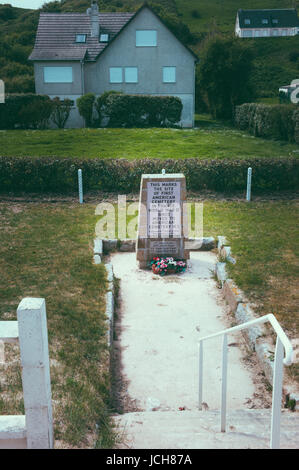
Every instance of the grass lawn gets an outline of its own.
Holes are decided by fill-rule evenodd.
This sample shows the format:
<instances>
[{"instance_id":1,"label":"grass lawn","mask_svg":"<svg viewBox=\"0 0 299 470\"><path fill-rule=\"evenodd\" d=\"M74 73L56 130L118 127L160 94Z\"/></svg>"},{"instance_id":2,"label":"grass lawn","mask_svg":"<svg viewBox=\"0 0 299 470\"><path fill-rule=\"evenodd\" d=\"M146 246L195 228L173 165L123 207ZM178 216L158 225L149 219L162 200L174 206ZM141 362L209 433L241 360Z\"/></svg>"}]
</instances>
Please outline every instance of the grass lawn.
<instances>
[{"instance_id":1,"label":"grass lawn","mask_svg":"<svg viewBox=\"0 0 299 470\"><path fill-rule=\"evenodd\" d=\"M0 131L0 156L46 156L92 158L120 158L133 159L156 158L166 159L171 158L230 159L256 157L276 157L299 156L299 145L278 141L266 140L252 136L244 131L239 131L224 124L217 123L206 116L198 115L195 122L198 128L185 130L177 129L85 129L53 130L26 130Z\"/></svg>"},{"instance_id":2,"label":"grass lawn","mask_svg":"<svg viewBox=\"0 0 299 470\"><path fill-rule=\"evenodd\" d=\"M10 203L0 203L0 227L1 233L0 256L1 275L0 294L0 320L16 320L16 309L21 299L28 296L45 298L46 302L50 353L55 442L56 447L92 447L96 441L96 447L111 448L114 434L109 422L109 365L106 341L105 305L106 273L103 265L96 266L92 264L92 249L95 225L94 207L64 204ZM24 414L20 368L19 363L15 361L18 347L6 345L7 370L0 369L0 414Z\"/></svg>"},{"instance_id":3,"label":"grass lawn","mask_svg":"<svg viewBox=\"0 0 299 470\"><path fill-rule=\"evenodd\" d=\"M298 226L299 210L298 201L281 202L274 201L270 202L208 202L204 202L204 236L210 236L225 235L231 245L233 254L237 261L235 265L227 263L230 275L255 306L254 311L262 316L269 313L273 313L290 338L298 338L299 328L299 316L298 312L299 294L298 290L299 274L299 230ZM288 368L289 373L299 384L299 364L297 363Z\"/></svg>"}]
</instances>

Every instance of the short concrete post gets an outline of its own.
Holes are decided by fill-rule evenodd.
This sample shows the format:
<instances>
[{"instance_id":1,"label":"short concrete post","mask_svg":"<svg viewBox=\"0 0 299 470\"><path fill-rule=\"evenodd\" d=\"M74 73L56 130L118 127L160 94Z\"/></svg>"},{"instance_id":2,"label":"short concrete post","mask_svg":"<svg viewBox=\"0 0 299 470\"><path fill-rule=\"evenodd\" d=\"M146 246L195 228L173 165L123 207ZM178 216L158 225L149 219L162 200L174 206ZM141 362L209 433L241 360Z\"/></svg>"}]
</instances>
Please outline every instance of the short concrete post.
<instances>
[{"instance_id":1,"label":"short concrete post","mask_svg":"<svg viewBox=\"0 0 299 470\"><path fill-rule=\"evenodd\" d=\"M252 172L252 168L250 167L248 168L247 181L247 187L246 200L249 202L251 199L251 188Z\"/></svg>"},{"instance_id":2,"label":"short concrete post","mask_svg":"<svg viewBox=\"0 0 299 470\"><path fill-rule=\"evenodd\" d=\"M45 300L41 298L24 298L20 303L17 310L17 314L19 329L19 338L21 358L23 391L26 421L27 449L49 449L53 448L53 426L51 396L51 389L49 359L47 326Z\"/></svg>"},{"instance_id":3,"label":"short concrete post","mask_svg":"<svg viewBox=\"0 0 299 470\"><path fill-rule=\"evenodd\" d=\"M78 179L79 195L79 201L81 205L83 202L83 188L82 175L82 171L80 168L78 171Z\"/></svg>"}]
</instances>

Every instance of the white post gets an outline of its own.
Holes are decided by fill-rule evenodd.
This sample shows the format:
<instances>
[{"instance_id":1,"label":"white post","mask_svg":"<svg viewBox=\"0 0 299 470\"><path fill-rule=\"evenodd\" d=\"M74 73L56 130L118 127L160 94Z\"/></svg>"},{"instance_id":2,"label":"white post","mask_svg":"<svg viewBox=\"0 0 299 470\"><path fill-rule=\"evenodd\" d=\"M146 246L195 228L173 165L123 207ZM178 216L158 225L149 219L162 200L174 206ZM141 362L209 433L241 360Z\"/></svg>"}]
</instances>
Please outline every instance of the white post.
<instances>
[{"instance_id":1,"label":"white post","mask_svg":"<svg viewBox=\"0 0 299 470\"><path fill-rule=\"evenodd\" d=\"M51 389L49 359L47 326L45 300L41 298L24 298L20 303L17 310L17 314L19 329L19 338L21 358L23 391L26 421L27 449L49 449L53 448L53 426L51 396Z\"/></svg>"},{"instance_id":2,"label":"white post","mask_svg":"<svg viewBox=\"0 0 299 470\"><path fill-rule=\"evenodd\" d=\"M83 188L82 175L82 171L80 168L78 171L78 178L79 194L79 201L81 205L83 202Z\"/></svg>"},{"instance_id":3,"label":"white post","mask_svg":"<svg viewBox=\"0 0 299 470\"><path fill-rule=\"evenodd\" d=\"M275 354L274 373L273 381L272 402L272 407L271 430L271 434L270 449L278 449L280 445L280 428L281 408L282 396L283 374L283 366L284 348L283 344L278 336L277 337Z\"/></svg>"},{"instance_id":4,"label":"white post","mask_svg":"<svg viewBox=\"0 0 299 470\"><path fill-rule=\"evenodd\" d=\"M227 345L227 336L225 333L223 337L222 358L222 385L221 406L221 432L225 432L226 430L226 407L227 385L227 354L228 350Z\"/></svg>"},{"instance_id":5,"label":"white post","mask_svg":"<svg viewBox=\"0 0 299 470\"><path fill-rule=\"evenodd\" d=\"M252 172L252 168L250 167L248 168L247 181L247 187L246 200L249 201L251 200L251 188Z\"/></svg>"}]
</instances>

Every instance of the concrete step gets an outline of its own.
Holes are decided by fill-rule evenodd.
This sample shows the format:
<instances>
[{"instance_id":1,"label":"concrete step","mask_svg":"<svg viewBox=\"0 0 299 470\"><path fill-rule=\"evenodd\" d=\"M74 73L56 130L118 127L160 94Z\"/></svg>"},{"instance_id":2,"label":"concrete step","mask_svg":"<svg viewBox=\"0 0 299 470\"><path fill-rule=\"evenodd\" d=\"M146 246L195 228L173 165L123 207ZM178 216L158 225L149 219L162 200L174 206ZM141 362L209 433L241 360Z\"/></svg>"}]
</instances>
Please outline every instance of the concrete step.
<instances>
[{"instance_id":1,"label":"concrete step","mask_svg":"<svg viewBox=\"0 0 299 470\"><path fill-rule=\"evenodd\" d=\"M264 449L270 447L271 409L265 409L261 410L251 409L229 411L227 415L227 429L225 433L220 432L220 412L215 410L199 411L159 411L137 412L113 416L118 433L120 442L117 447L121 449L224 449ZM288 410L282 410L281 419L281 433L280 448L285 449L297 449L299 445L299 413L293 413Z\"/></svg>"}]
</instances>

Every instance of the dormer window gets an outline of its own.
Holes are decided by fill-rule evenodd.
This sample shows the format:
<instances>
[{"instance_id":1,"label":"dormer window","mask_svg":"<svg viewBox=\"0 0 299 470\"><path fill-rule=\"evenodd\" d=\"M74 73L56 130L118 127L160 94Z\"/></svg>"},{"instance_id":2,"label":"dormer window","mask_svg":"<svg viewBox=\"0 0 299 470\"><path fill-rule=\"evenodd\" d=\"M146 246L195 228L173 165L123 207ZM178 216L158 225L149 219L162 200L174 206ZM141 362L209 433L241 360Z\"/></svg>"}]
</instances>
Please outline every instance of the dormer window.
<instances>
[{"instance_id":1,"label":"dormer window","mask_svg":"<svg viewBox=\"0 0 299 470\"><path fill-rule=\"evenodd\" d=\"M76 34L76 43L86 43L86 34Z\"/></svg>"},{"instance_id":2,"label":"dormer window","mask_svg":"<svg viewBox=\"0 0 299 470\"><path fill-rule=\"evenodd\" d=\"M278 19L272 19L272 23L274 24L278 24Z\"/></svg>"},{"instance_id":3,"label":"dormer window","mask_svg":"<svg viewBox=\"0 0 299 470\"><path fill-rule=\"evenodd\" d=\"M250 18L249 20L248 18L244 20L245 25L250 25Z\"/></svg>"},{"instance_id":4,"label":"dormer window","mask_svg":"<svg viewBox=\"0 0 299 470\"><path fill-rule=\"evenodd\" d=\"M100 42L108 42L109 38L109 35L105 33L101 34L100 35Z\"/></svg>"},{"instance_id":5,"label":"dormer window","mask_svg":"<svg viewBox=\"0 0 299 470\"><path fill-rule=\"evenodd\" d=\"M262 24L268 24L268 19L262 19Z\"/></svg>"}]
</instances>

